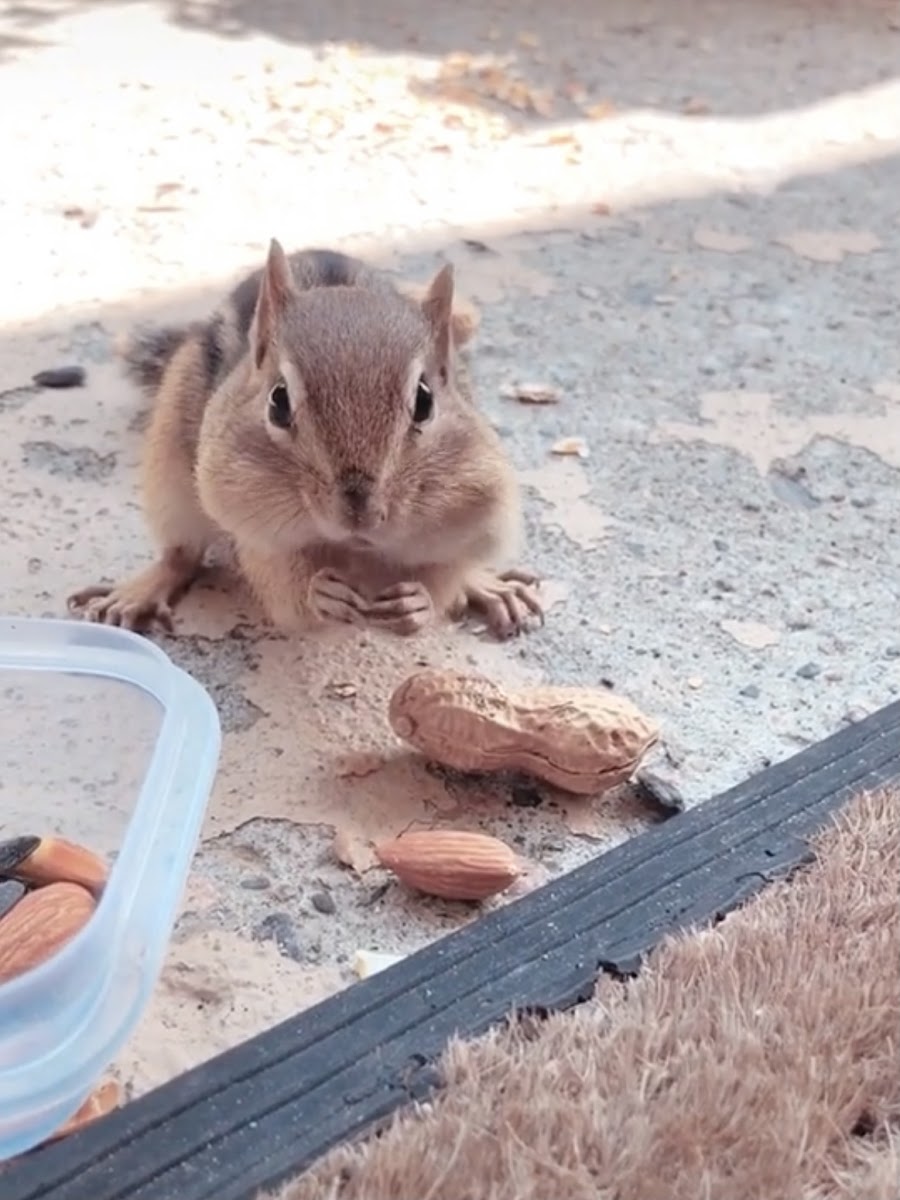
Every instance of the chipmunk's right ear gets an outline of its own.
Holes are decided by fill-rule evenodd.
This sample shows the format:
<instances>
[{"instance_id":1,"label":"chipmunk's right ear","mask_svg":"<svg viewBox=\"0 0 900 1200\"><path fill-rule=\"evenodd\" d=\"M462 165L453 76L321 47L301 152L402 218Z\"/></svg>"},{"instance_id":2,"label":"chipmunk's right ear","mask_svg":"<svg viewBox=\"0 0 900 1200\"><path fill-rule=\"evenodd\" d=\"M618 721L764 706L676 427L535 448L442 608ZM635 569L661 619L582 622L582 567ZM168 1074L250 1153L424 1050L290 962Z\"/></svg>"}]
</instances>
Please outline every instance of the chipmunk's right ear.
<instances>
[{"instance_id":1,"label":"chipmunk's right ear","mask_svg":"<svg viewBox=\"0 0 900 1200\"><path fill-rule=\"evenodd\" d=\"M430 326L439 367L443 373L447 372L453 349L453 332L452 323L454 288L454 269L452 263L447 263L434 277L428 285L421 303L422 310Z\"/></svg>"},{"instance_id":2,"label":"chipmunk's right ear","mask_svg":"<svg viewBox=\"0 0 900 1200\"><path fill-rule=\"evenodd\" d=\"M261 367L267 354L274 344L286 308L290 300L297 292L289 262L280 243L274 237L270 243L268 255L261 281L250 335L250 339L254 362L257 369Z\"/></svg>"}]
</instances>

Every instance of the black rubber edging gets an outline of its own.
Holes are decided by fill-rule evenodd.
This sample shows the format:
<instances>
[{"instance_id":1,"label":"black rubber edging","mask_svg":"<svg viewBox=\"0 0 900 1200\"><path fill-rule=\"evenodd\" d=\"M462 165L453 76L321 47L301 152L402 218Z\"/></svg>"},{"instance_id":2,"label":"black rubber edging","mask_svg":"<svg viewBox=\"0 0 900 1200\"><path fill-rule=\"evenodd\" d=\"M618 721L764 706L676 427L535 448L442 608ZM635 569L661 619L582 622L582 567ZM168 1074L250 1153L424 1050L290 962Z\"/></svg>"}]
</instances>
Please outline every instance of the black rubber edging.
<instances>
[{"instance_id":1,"label":"black rubber edging","mask_svg":"<svg viewBox=\"0 0 900 1200\"><path fill-rule=\"evenodd\" d=\"M434 1064L453 1034L473 1038L518 1009L557 1011L589 998L600 970L631 974L665 934L723 916L774 878L809 860L808 840L850 796L900 778L900 700L713 799L639 835L564 876L149 1093L79 1133L22 1158L0 1174L2 1200L247 1200L303 1169L330 1148L376 1126L397 1109L441 1086Z\"/></svg>"}]
</instances>

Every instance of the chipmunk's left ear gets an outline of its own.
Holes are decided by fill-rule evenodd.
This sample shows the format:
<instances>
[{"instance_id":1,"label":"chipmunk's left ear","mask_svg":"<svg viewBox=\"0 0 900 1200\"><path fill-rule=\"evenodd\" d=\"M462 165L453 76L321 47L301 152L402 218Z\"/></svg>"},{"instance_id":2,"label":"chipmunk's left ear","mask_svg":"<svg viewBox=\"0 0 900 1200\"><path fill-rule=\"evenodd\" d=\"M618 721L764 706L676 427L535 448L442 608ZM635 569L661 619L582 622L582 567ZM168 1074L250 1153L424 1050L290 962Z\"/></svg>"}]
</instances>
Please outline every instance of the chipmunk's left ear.
<instances>
[{"instance_id":1,"label":"chipmunk's left ear","mask_svg":"<svg viewBox=\"0 0 900 1200\"><path fill-rule=\"evenodd\" d=\"M261 367L267 354L274 346L277 340L285 310L290 300L297 293L290 264L280 243L274 237L270 243L268 256L261 280L250 336L254 362L257 369Z\"/></svg>"},{"instance_id":2,"label":"chipmunk's left ear","mask_svg":"<svg viewBox=\"0 0 900 1200\"><path fill-rule=\"evenodd\" d=\"M454 268L452 263L446 263L434 277L430 283L421 302L421 306L430 326L437 361L440 368L445 369L449 366L454 342L452 326L454 290Z\"/></svg>"}]
</instances>

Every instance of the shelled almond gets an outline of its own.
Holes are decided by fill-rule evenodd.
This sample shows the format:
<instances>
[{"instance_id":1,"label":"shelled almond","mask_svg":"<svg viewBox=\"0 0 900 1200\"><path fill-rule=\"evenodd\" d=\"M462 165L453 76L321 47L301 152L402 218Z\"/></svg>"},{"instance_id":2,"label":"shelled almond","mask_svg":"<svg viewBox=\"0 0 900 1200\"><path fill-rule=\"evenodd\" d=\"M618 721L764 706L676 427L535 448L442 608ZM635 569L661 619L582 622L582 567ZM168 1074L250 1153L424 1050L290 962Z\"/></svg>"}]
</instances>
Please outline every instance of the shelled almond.
<instances>
[{"instance_id":1,"label":"shelled almond","mask_svg":"<svg viewBox=\"0 0 900 1200\"><path fill-rule=\"evenodd\" d=\"M436 762L465 772L524 771L564 790L578 794L597 794L626 781L659 737L659 726L629 701L602 688L544 686L508 691L482 675L430 668L410 676L395 690L389 705L389 722L397 735Z\"/></svg>"},{"instance_id":2,"label":"shelled almond","mask_svg":"<svg viewBox=\"0 0 900 1200\"><path fill-rule=\"evenodd\" d=\"M107 1080L96 1088L67 1122L52 1134L48 1142L56 1141L73 1133L116 1109L121 1104L122 1088L116 1080Z\"/></svg>"},{"instance_id":3,"label":"shelled almond","mask_svg":"<svg viewBox=\"0 0 900 1200\"><path fill-rule=\"evenodd\" d=\"M0 987L45 962L65 946L91 919L107 881L108 869L102 859L86 848L58 837L21 836L0 842ZM120 1101L119 1085L111 1081L98 1087L70 1120L54 1133L51 1140L65 1136L116 1107Z\"/></svg>"},{"instance_id":4,"label":"shelled almond","mask_svg":"<svg viewBox=\"0 0 900 1200\"><path fill-rule=\"evenodd\" d=\"M87 922L93 914L96 904L89 891L77 884L63 882L50 884L27 893L0 921L0 983L6 982L45 961L65 945Z\"/></svg>"},{"instance_id":5,"label":"shelled almond","mask_svg":"<svg viewBox=\"0 0 900 1200\"><path fill-rule=\"evenodd\" d=\"M481 900L502 892L514 882L521 873L522 867L514 851L498 839L479 833L451 830L413 831L375 846L377 859L408 886L438 897L459 900Z\"/></svg>"}]
</instances>

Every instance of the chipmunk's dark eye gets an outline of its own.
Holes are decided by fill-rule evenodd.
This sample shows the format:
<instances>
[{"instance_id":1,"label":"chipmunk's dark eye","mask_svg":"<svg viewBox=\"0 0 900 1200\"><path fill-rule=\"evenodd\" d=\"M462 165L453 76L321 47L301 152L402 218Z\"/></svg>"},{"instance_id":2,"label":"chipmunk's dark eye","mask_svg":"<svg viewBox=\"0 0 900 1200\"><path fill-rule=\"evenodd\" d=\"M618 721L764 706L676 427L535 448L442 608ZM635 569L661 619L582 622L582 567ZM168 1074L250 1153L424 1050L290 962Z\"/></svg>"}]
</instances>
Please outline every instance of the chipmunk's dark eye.
<instances>
[{"instance_id":1,"label":"chipmunk's dark eye","mask_svg":"<svg viewBox=\"0 0 900 1200\"><path fill-rule=\"evenodd\" d=\"M434 402L433 394L424 377L420 377L417 388L414 407L413 420L416 425L424 424L433 416Z\"/></svg>"},{"instance_id":2,"label":"chipmunk's dark eye","mask_svg":"<svg viewBox=\"0 0 900 1200\"><path fill-rule=\"evenodd\" d=\"M268 401L268 419L277 428L286 430L292 425L292 413L289 394L286 385L278 382L271 390Z\"/></svg>"}]
</instances>

